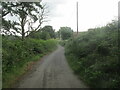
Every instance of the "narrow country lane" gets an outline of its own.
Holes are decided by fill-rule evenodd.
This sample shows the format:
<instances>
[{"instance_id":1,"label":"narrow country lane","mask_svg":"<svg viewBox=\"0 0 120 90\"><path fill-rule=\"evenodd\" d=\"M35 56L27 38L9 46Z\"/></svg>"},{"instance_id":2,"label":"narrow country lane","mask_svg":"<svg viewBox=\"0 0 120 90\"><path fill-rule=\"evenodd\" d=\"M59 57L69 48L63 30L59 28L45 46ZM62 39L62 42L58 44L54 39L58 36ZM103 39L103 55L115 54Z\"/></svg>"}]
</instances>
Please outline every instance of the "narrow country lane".
<instances>
[{"instance_id":1,"label":"narrow country lane","mask_svg":"<svg viewBox=\"0 0 120 90\"><path fill-rule=\"evenodd\" d=\"M43 58L43 59L34 65L33 69L28 73L30 74L25 75L22 79L17 86L17 88L87 88L87 86L83 84L83 82L78 79L76 75L73 74L73 72L69 66L65 58L64 53L64 48L60 46L59 46L57 50L56 50L50 54L44 57Z\"/></svg>"}]
</instances>

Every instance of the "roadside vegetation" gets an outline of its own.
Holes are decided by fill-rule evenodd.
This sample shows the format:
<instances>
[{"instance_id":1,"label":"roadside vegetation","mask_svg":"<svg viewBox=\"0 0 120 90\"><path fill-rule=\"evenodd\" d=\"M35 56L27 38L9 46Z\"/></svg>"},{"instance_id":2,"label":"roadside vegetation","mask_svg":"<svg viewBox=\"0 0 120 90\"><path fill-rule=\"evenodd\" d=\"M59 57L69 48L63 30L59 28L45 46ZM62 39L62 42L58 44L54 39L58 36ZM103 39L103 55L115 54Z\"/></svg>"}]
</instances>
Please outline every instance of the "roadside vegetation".
<instances>
[{"instance_id":1,"label":"roadside vegetation","mask_svg":"<svg viewBox=\"0 0 120 90\"><path fill-rule=\"evenodd\" d=\"M57 42L55 34L55 30L51 27L53 26L44 26L42 29L41 25L48 20L46 20L47 16L47 12L46 5L41 5L41 2L22 2L16 1L18 2L1 2L2 10L2 16L1 14L2 20L2 30L1 28L2 34L1 32L2 40L2 87L4 88L8 88L12 87L19 78L25 73L29 70L36 61L40 60L43 55L47 54L52 51L57 47ZM34 26L35 24L36 26L36 27Z\"/></svg>"},{"instance_id":2,"label":"roadside vegetation","mask_svg":"<svg viewBox=\"0 0 120 90\"><path fill-rule=\"evenodd\" d=\"M27 38L23 41L22 41L16 37L13 38L15 39L10 39L10 36L3 36L2 39L2 44L3 42L2 49L2 53L3 57L2 58L2 64L3 80L3 88L10 87L11 87L11 85L15 83L15 81L31 67L33 63L34 63L39 60L40 60L41 57L49 52L50 52L56 48L57 46L57 41L52 39L46 40L41 40L37 39Z\"/></svg>"},{"instance_id":3,"label":"roadside vegetation","mask_svg":"<svg viewBox=\"0 0 120 90\"><path fill-rule=\"evenodd\" d=\"M65 44L68 40L69 39L72 37L73 37L73 30L69 27L60 27L59 31L56 32L56 37L59 38L59 44L63 46L65 45Z\"/></svg>"},{"instance_id":4,"label":"roadside vegetation","mask_svg":"<svg viewBox=\"0 0 120 90\"><path fill-rule=\"evenodd\" d=\"M118 48L118 32L117 21L112 21L114 22L110 23L103 27L93 28L95 29L90 29L86 32L81 32L76 38L73 31L70 27L61 27L58 32L55 32L55 31L52 26L48 25L43 27L42 29L41 25L48 20L46 20L47 15L46 6L47 5L41 5L41 3L39 2L22 2L16 1L18 2L3 2L1 3L2 9L2 15L0 15L2 19L2 26L1 30L2 42L2 84L3 88L10 88L21 76L28 71L36 61L40 60L40 59L43 55L47 54L52 51L57 47L58 41L56 38L60 39L59 42L62 46L65 46L65 54L67 58L68 62L76 74L85 82L91 87L96 88L120 88L120 71L119 69L120 63L118 59L118 54L119 56L120 51Z\"/></svg>"},{"instance_id":5,"label":"roadside vegetation","mask_svg":"<svg viewBox=\"0 0 120 90\"><path fill-rule=\"evenodd\" d=\"M86 83L92 88L120 88L120 72L119 68L120 64L118 57L120 51L118 47L118 30L117 21L113 21L113 22L108 24L105 26L92 29L90 29L86 32L81 32L77 37L69 39L66 44L65 47L65 54L68 60L68 62L74 71L79 77L81 79Z\"/></svg>"}]
</instances>

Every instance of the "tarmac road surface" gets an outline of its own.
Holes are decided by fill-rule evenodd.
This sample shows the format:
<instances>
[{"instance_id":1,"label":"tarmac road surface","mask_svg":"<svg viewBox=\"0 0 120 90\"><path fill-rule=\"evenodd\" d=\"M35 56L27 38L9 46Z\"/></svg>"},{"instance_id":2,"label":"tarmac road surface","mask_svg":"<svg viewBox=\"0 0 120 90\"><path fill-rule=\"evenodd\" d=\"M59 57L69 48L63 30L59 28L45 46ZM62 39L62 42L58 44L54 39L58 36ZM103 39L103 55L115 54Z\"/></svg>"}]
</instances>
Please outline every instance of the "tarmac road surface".
<instances>
[{"instance_id":1,"label":"tarmac road surface","mask_svg":"<svg viewBox=\"0 0 120 90\"><path fill-rule=\"evenodd\" d=\"M71 69L68 64L64 55L64 48L60 46L57 47L59 48L50 54L43 57L42 60L39 61L35 64L30 72L22 78L17 86L17 88L89 88L81 81L80 81L76 75L74 75L73 71Z\"/></svg>"}]
</instances>

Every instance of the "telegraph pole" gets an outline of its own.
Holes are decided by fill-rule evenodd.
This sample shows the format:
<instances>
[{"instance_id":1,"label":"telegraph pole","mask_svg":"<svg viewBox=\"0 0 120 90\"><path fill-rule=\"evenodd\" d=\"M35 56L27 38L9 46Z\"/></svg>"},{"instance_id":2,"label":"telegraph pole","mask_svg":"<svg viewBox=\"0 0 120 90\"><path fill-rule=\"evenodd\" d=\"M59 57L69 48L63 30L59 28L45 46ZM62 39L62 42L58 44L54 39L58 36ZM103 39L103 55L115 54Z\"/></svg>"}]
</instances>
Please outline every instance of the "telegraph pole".
<instances>
[{"instance_id":1,"label":"telegraph pole","mask_svg":"<svg viewBox=\"0 0 120 90\"><path fill-rule=\"evenodd\" d=\"M77 18L77 36L78 34L78 1L76 4L76 9L77 9L76 13L77 17L76 20Z\"/></svg>"},{"instance_id":2,"label":"telegraph pole","mask_svg":"<svg viewBox=\"0 0 120 90\"><path fill-rule=\"evenodd\" d=\"M118 29L120 29L120 0L118 3Z\"/></svg>"},{"instance_id":3,"label":"telegraph pole","mask_svg":"<svg viewBox=\"0 0 120 90\"><path fill-rule=\"evenodd\" d=\"M118 49L120 49L120 36L119 38L120 34L120 0L118 3ZM118 58L120 58L120 55L118 55ZM120 66L120 61L118 62L119 64ZM120 51L118 52L119 54L120 52Z\"/></svg>"}]
</instances>

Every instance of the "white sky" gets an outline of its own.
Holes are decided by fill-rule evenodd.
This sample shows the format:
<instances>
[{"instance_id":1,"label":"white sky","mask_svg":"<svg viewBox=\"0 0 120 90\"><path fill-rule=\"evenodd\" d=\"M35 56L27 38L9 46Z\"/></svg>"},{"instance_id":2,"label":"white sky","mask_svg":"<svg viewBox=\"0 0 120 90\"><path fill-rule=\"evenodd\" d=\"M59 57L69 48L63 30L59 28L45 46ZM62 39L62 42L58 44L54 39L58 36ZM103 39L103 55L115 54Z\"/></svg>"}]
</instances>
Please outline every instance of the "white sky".
<instances>
[{"instance_id":1,"label":"white sky","mask_svg":"<svg viewBox=\"0 0 120 90\"><path fill-rule=\"evenodd\" d=\"M80 33L82 31L87 31L87 29L92 28L98 27L99 26L103 26L115 19L118 15L118 1L120 1L120 0L46 0L42 0L42 3L46 3L49 8L50 13L49 14L49 20L51 20L43 25L49 25L53 26L53 28L57 31L58 31L60 27L66 26L71 27L75 32L76 30L76 2L78 1L79 5L78 4L79 8L79 29Z\"/></svg>"}]
</instances>

